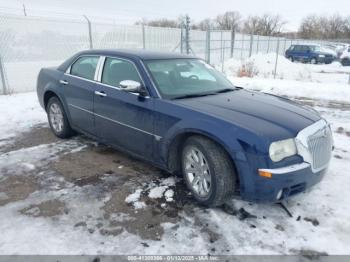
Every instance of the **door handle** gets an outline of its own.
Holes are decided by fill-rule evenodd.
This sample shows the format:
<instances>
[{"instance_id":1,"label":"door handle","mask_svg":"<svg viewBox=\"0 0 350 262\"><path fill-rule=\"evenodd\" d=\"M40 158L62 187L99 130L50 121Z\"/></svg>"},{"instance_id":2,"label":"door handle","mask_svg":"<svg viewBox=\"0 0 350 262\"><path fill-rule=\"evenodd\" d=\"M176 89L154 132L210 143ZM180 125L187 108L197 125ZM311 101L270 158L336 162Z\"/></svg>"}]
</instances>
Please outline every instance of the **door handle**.
<instances>
[{"instance_id":1,"label":"door handle","mask_svg":"<svg viewBox=\"0 0 350 262\"><path fill-rule=\"evenodd\" d=\"M68 81L64 80L60 80L59 83L64 85L68 85Z\"/></svg>"},{"instance_id":2,"label":"door handle","mask_svg":"<svg viewBox=\"0 0 350 262\"><path fill-rule=\"evenodd\" d=\"M93 92L96 94L94 95L97 95L101 97L106 97L107 95L105 92L101 91L102 92L97 91Z\"/></svg>"}]
</instances>

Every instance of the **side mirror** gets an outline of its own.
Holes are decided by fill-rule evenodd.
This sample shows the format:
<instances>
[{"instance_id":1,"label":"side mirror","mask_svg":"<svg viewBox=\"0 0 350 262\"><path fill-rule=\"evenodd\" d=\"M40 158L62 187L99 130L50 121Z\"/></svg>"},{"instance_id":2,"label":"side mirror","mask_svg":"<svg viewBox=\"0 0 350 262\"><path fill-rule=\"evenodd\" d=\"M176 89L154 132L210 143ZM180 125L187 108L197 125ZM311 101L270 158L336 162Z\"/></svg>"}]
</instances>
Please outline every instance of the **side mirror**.
<instances>
[{"instance_id":1,"label":"side mirror","mask_svg":"<svg viewBox=\"0 0 350 262\"><path fill-rule=\"evenodd\" d=\"M131 80L124 80L119 83L119 84L122 90L128 92L134 93L138 93L142 95L146 94L145 93L145 91L140 82L135 81Z\"/></svg>"}]
</instances>

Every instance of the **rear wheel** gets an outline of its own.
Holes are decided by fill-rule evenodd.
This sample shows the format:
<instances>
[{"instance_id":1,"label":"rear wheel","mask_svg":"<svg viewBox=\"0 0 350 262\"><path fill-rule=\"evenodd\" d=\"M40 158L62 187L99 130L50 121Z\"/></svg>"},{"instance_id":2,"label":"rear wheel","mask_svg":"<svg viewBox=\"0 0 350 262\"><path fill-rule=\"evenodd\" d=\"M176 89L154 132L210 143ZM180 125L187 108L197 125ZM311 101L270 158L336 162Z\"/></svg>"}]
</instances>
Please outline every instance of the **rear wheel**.
<instances>
[{"instance_id":1,"label":"rear wheel","mask_svg":"<svg viewBox=\"0 0 350 262\"><path fill-rule=\"evenodd\" d=\"M56 96L54 96L49 99L46 110L47 112L49 124L51 128L51 129L56 136L60 138L67 138L71 137L74 133L74 132L70 126L65 112L61 102L60 101Z\"/></svg>"},{"instance_id":2,"label":"rear wheel","mask_svg":"<svg viewBox=\"0 0 350 262\"><path fill-rule=\"evenodd\" d=\"M233 195L235 188L236 174L232 163L225 151L218 145L209 139L199 136L194 136L187 139L183 148L182 155L182 172L187 186L192 193L196 200L205 205L210 206L220 206Z\"/></svg>"},{"instance_id":3,"label":"rear wheel","mask_svg":"<svg viewBox=\"0 0 350 262\"><path fill-rule=\"evenodd\" d=\"M346 58L345 58L341 60L341 64L344 66L349 66L350 64L350 59Z\"/></svg>"}]
</instances>

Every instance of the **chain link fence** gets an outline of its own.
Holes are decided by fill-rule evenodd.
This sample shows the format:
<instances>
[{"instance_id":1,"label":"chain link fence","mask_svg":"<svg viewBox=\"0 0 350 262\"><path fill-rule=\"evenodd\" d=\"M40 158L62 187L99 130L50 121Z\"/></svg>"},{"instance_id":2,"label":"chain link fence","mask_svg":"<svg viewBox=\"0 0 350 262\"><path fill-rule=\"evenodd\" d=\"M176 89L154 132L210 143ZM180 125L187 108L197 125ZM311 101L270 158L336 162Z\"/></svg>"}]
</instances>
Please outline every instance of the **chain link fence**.
<instances>
[{"instance_id":1,"label":"chain link fence","mask_svg":"<svg viewBox=\"0 0 350 262\"><path fill-rule=\"evenodd\" d=\"M185 53L189 52L208 61L212 64L219 66L223 69L224 61L229 58L244 59L254 54L263 52L281 54L292 44L306 42L302 40L293 40L281 38L242 34L230 31L213 30L209 31L191 30L186 32L185 28L174 28L152 27L141 25L122 25L111 22L105 22L90 20L86 15L74 19L25 16L5 14L0 14L0 94L31 91L35 90L36 79L39 72L42 67L56 66L73 54L84 49L95 48L133 48Z\"/></svg>"}]
</instances>

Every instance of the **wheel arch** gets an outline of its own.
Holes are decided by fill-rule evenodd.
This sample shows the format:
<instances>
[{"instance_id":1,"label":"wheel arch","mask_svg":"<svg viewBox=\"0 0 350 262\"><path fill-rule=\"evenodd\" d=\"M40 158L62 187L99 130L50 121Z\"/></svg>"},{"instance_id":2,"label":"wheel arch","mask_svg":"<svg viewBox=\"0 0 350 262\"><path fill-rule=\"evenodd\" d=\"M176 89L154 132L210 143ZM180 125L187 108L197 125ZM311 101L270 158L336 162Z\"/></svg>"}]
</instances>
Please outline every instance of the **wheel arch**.
<instances>
[{"instance_id":1,"label":"wheel arch","mask_svg":"<svg viewBox=\"0 0 350 262\"><path fill-rule=\"evenodd\" d=\"M200 130L192 129L184 130L176 134L170 141L167 152L167 167L169 171L178 175L181 174L181 153L184 145L187 139L192 136L201 136L205 138L209 139L215 143L224 150L228 157L236 173L236 188L239 189L240 181L240 175L237 168L232 152L224 142L218 137L206 132Z\"/></svg>"},{"instance_id":2,"label":"wheel arch","mask_svg":"<svg viewBox=\"0 0 350 262\"><path fill-rule=\"evenodd\" d=\"M46 110L48 102L50 99L51 98L55 96L56 97L61 101L61 100L57 94L57 93L51 90L46 90L43 97L44 106L45 110Z\"/></svg>"}]
</instances>

